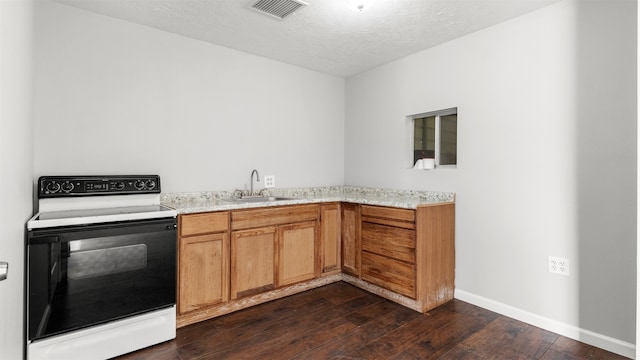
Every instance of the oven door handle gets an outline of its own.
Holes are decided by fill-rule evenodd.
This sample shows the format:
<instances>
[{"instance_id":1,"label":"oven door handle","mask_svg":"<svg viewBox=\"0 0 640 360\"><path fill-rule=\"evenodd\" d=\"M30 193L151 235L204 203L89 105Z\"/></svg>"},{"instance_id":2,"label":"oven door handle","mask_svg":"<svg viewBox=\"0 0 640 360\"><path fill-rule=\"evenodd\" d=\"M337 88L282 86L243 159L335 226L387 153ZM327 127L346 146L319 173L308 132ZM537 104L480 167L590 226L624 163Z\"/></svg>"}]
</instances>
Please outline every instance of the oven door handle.
<instances>
[{"instance_id":1,"label":"oven door handle","mask_svg":"<svg viewBox=\"0 0 640 360\"><path fill-rule=\"evenodd\" d=\"M60 240L58 236L46 236L44 237L34 237L29 239L29 245L41 245L58 243L61 241Z\"/></svg>"}]
</instances>

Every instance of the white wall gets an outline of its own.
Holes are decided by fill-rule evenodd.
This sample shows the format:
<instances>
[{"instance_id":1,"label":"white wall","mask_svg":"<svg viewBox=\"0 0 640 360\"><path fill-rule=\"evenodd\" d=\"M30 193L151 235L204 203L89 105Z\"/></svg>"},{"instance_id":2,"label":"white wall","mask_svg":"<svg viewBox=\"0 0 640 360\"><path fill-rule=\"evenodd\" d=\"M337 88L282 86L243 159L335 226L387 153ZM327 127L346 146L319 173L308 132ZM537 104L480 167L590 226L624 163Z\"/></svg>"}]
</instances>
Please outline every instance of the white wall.
<instances>
[{"instance_id":1,"label":"white wall","mask_svg":"<svg viewBox=\"0 0 640 360\"><path fill-rule=\"evenodd\" d=\"M33 0L2 0L0 4L0 188L3 189L1 197L0 218L2 222L0 228L0 261L9 262L8 278L0 283L0 359L22 359L24 343L23 325L24 263L24 225L32 213L33 145L32 95L33 45L32 35L33 21Z\"/></svg>"},{"instance_id":2,"label":"white wall","mask_svg":"<svg viewBox=\"0 0 640 360\"><path fill-rule=\"evenodd\" d=\"M457 192L456 259L456 296L582 340L632 356L635 339L636 137L636 1L572 1L568 0L347 79L345 147L345 180L346 184L408 189L443 190ZM458 169L410 170L410 130L404 116L458 106ZM570 258L569 278L547 272L548 255Z\"/></svg>"},{"instance_id":3,"label":"white wall","mask_svg":"<svg viewBox=\"0 0 640 360\"><path fill-rule=\"evenodd\" d=\"M275 175L277 187L340 185L343 181L344 79L326 75L176 35L43 0L36 7L36 98L35 175L82 174L159 173L163 182L163 192L180 192L237 189L248 185L251 170L256 167L262 175Z\"/></svg>"}]
</instances>

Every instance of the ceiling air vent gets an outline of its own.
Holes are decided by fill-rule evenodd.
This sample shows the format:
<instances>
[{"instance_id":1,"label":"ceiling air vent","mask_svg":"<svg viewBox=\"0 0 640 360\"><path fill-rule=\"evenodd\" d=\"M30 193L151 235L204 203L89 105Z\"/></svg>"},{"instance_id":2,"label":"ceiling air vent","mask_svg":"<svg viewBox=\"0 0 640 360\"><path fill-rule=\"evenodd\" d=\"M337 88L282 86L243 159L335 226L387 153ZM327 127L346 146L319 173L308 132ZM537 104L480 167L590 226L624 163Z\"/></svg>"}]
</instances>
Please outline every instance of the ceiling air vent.
<instances>
[{"instance_id":1,"label":"ceiling air vent","mask_svg":"<svg viewBox=\"0 0 640 360\"><path fill-rule=\"evenodd\" d=\"M308 4L298 0L259 0L251 6L251 8L262 13L275 17L281 20L288 16L292 14L299 9L303 7L308 5Z\"/></svg>"}]
</instances>

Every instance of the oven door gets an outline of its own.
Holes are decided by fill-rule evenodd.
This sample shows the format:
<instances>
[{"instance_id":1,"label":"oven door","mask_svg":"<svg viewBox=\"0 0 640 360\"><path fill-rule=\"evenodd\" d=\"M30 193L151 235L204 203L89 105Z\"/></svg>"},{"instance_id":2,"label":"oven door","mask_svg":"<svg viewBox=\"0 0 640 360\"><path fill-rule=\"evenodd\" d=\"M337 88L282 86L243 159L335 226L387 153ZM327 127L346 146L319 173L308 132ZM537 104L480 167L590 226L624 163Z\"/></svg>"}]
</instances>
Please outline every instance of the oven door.
<instances>
[{"instance_id":1,"label":"oven door","mask_svg":"<svg viewBox=\"0 0 640 360\"><path fill-rule=\"evenodd\" d=\"M27 311L28 341L35 340L175 305L176 283L176 218L169 218L115 223L30 230L27 236Z\"/></svg>"}]
</instances>

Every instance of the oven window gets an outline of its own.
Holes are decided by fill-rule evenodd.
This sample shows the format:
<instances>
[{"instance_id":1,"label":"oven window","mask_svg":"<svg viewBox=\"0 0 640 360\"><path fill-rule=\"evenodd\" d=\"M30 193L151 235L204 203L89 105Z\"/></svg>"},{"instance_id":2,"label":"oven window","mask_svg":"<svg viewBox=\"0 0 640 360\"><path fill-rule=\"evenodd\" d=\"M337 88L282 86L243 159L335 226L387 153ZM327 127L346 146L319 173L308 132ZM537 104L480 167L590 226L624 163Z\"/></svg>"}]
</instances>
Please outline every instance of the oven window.
<instances>
[{"instance_id":1,"label":"oven window","mask_svg":"<svg viewBox=\"0 0 640 360\"><path fill-rule=\"evenodd\" d=\"M70 243L70 252L67 261L67 278L75 280L105 276L131 271L142 270L147 266L147 246L142 244L123 246L117 246L110 248L90 250L83 251L76 248L75 243Z\"/></svg>"}]
</instances>

